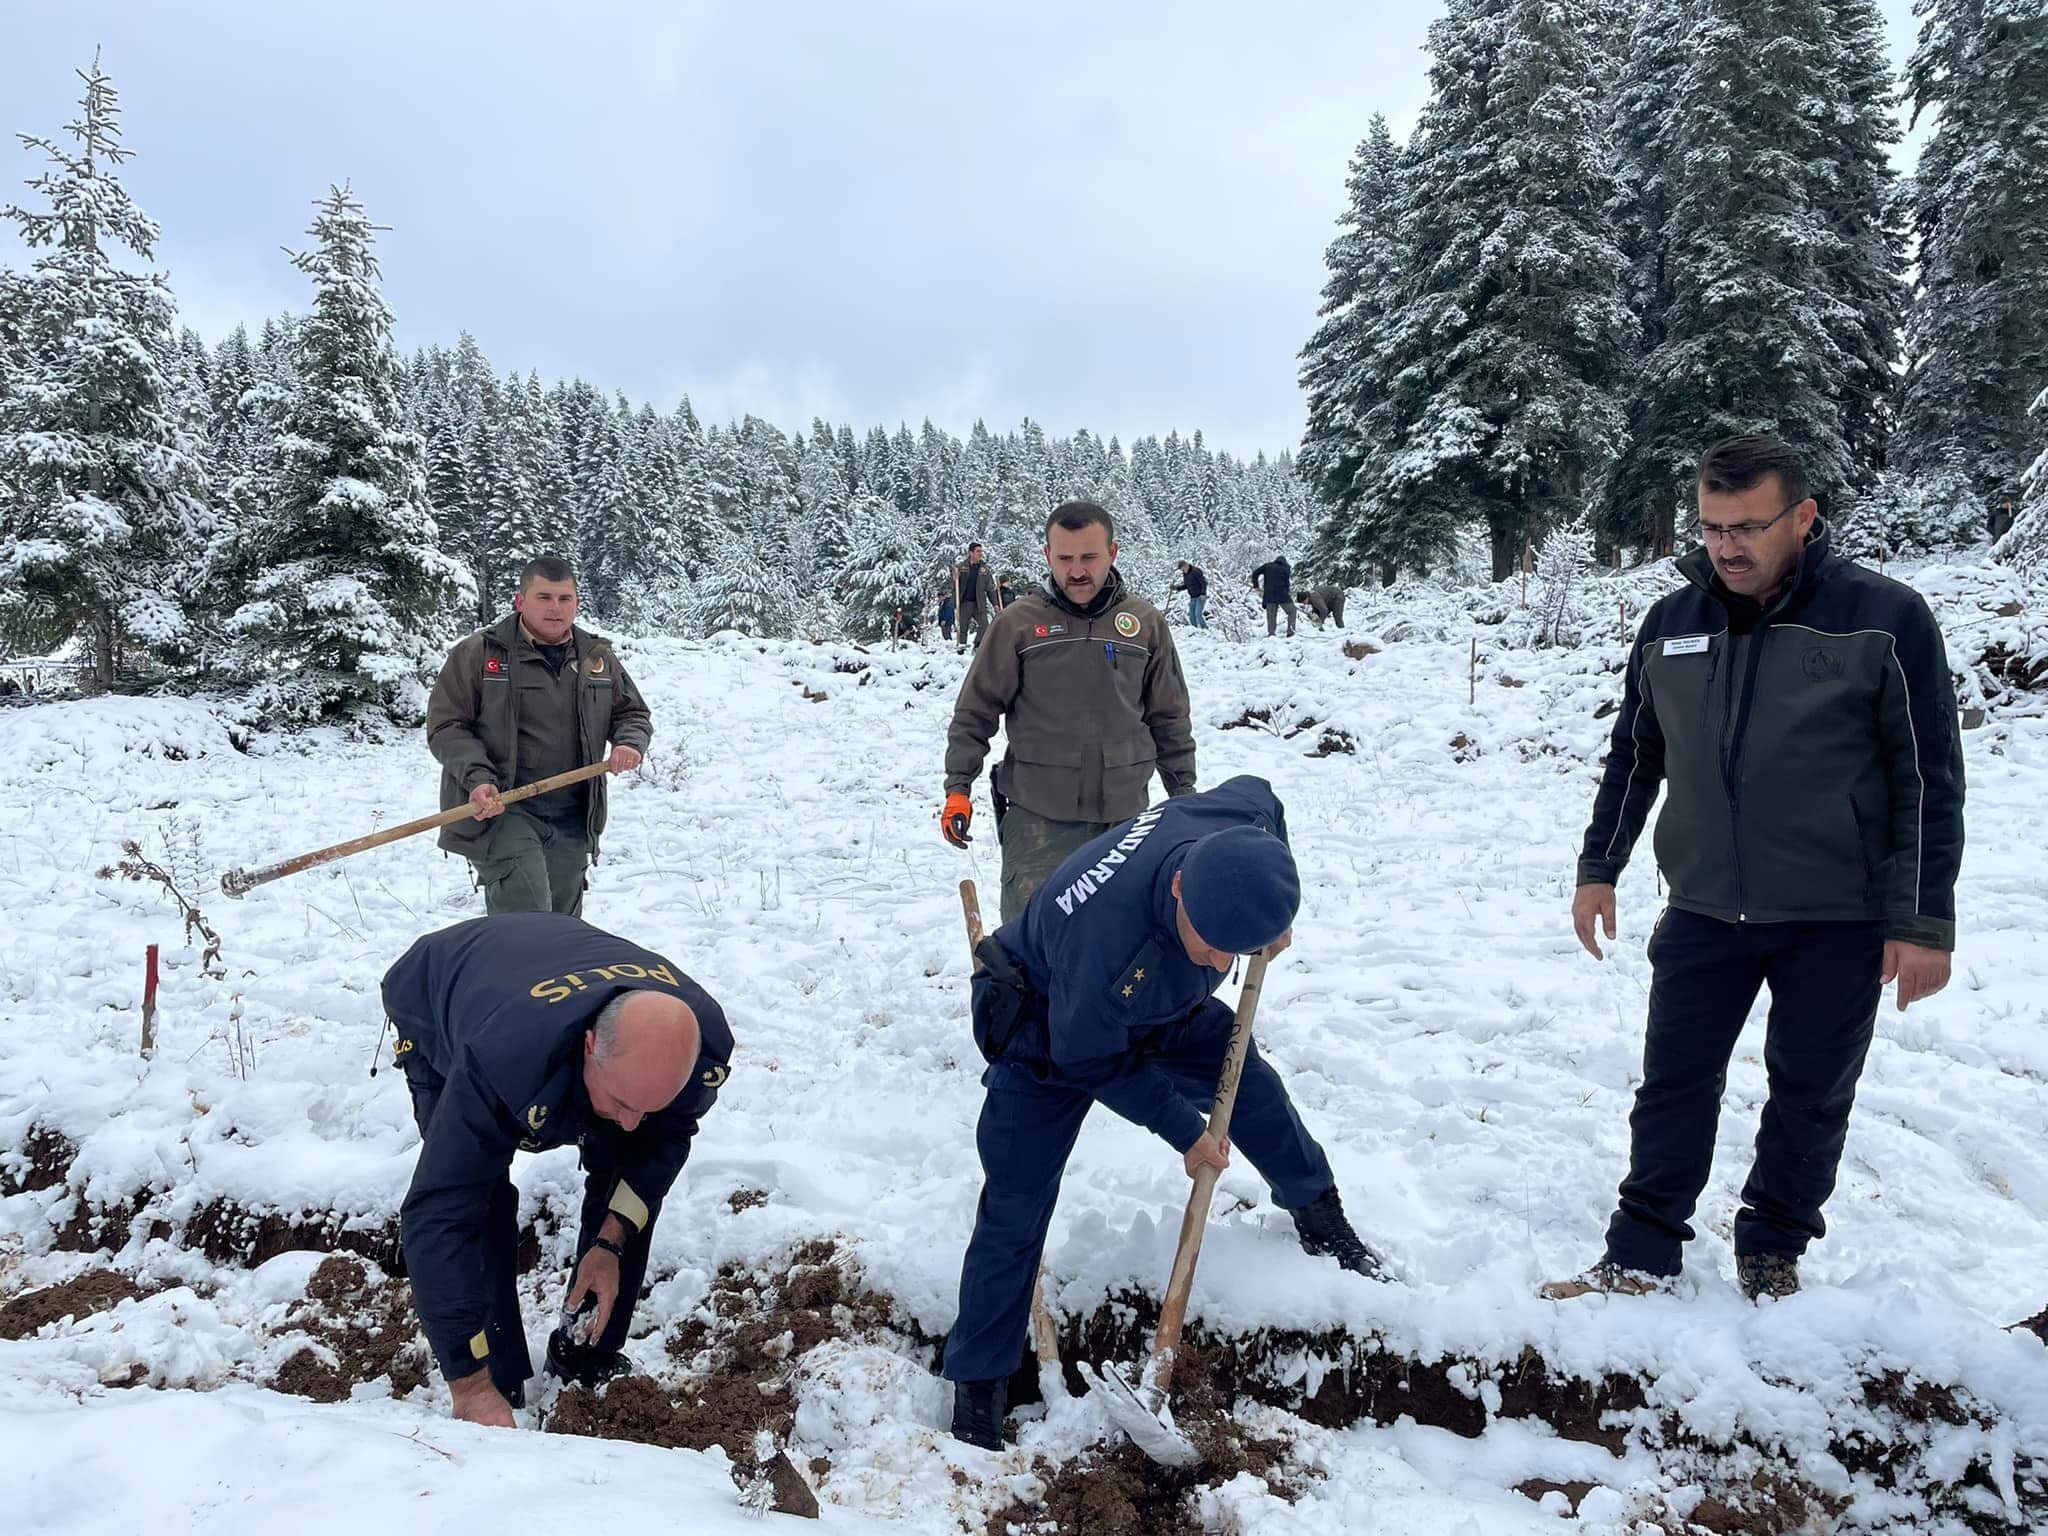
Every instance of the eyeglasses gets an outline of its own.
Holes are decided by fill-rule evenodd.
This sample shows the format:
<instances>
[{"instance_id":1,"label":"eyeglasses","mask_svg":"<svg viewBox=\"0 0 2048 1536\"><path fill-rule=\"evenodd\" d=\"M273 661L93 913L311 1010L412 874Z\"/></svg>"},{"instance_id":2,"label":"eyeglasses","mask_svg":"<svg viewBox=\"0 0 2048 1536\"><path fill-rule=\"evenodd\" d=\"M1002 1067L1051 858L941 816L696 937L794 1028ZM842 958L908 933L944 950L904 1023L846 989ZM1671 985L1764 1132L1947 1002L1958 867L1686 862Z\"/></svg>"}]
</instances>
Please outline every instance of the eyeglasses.
<instances>
[{"instance_id":1,"label":"eyeglasses","mask_svg":"<svg viewBox=\"0 0 2048 1536\"><path fill-rule=\"evenodd\" d=\"M1737 542L1746 543L1757 538L1781 521L1809 498L1803 497L1783 508L1774 518L1761 522L1752 522L1729 525L1716 525L1701 521L1700 530L1703 542Z\"/></svg>"}]
</instances>

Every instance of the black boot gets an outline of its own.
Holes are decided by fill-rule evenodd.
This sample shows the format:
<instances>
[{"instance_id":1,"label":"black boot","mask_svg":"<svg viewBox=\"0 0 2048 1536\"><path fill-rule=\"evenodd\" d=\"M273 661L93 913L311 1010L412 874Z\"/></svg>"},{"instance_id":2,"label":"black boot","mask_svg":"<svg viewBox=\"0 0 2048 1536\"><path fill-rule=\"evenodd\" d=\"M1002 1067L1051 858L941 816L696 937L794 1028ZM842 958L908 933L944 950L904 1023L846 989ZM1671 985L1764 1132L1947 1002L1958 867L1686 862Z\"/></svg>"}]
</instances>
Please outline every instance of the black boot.
<instances>
[{"instance_id":1,"label":"black boot","mask_svg":"<svg viewBox=\"0 0 2048 1536\"><path fill-rule=\"evenodd\" d=\"M573 1342L560 1327L549 1336L545 1367L547 1373L565 1382L596 1388L619 1376L629 1374L632 1369L621 1352L601 1351Z\"/></svg>"},{"instance_id":2,"label":"black boot","mask_svg":"<svg viewBox=\"0 0 2048 1536\"><path fill-rule=\"evenodd\" d=\"M999 1452L1004 1448L1003 1426L1006 1413L1006 1379L956 1382L951 1432L955 1438L982 1449Z\"/></svg>"},{"instance_id":3,"label":"black boot","mask_svg":"<svg viewBox=\"0 0 2048 1536\"><path fill-rule=\"evenodd\" d=\"M1308 1205L1292 1213L1303 1250L1310 1255L1337 1257L1342 1267L1369 1279L1384 1279L1384 1260L1357 1235L1344 1213L1338 1191L1334 1187Z\"/></svg>"}]
</instances>

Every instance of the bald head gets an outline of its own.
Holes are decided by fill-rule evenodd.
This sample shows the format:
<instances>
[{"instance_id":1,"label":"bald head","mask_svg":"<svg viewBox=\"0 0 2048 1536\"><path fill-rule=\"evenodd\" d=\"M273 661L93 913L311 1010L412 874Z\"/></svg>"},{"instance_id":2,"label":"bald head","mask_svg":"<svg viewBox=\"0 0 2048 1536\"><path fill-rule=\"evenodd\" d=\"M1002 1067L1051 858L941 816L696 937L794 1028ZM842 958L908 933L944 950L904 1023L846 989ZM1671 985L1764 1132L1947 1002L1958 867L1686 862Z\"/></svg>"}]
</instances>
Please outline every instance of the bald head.
<instances>
[{"instance_id":1,"label":"bald head","mask_svg":"<svg viewBox=\"0 0 2048 1536\"><path fill-rule=\"evenodd\" d=\"M700 1051L700 1029L694 1012L678 998L651 990L633 990L612 1001L599 1014L587 1036L583 1074L594 1112L631 1132L642 1119L667 1107L686 1086Z\"/></svg>"}]
</instances>

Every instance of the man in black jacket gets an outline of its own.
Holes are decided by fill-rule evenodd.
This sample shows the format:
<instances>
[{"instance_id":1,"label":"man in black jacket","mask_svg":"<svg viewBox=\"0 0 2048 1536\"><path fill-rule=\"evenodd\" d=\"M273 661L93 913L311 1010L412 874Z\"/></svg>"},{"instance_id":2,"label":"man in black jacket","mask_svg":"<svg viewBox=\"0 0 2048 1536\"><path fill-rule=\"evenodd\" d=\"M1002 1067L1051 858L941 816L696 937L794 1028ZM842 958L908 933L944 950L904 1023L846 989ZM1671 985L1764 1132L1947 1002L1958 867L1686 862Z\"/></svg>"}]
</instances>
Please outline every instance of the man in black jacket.
<instances>
[{"instance_id":1,"label":"man in black jacket","mask_svg":"<svg viewBox=\"0 0 2048 1536\"><path fill-rule=\"evenodd\" d=\"M1615 885L1663 783L1654 850L1670 896L1649 943L1653 971L1643 1078L1631 1119L1631 1160L1600 1264L1543 1290L1553 1298L1662 1289L1679 1270L1690 1217L1708 1176L1728 1061L1760 987L1772 991L1765 1049L1769 1093L1734 1233L1739 1285L1750 1298L1795 1292L1799 1256L1825 1229L1820 1210L1831 1192L1882 986L1896 979L1900 1009L1946 985L1955 935L1953 892L1963 845L1963 771L1952 685L1940 632L1924 601L1907 587L1833 555L1798 454L1776 438L1740 437L1715 445L1699 466L1698 501L1704 548L1679 562L1688 585L1650 608L1630 654L1621 711L1578 866L1573 918L1581 943L1598 958L1595 923L1615 938Z\"/></svg>"},{"instance_id":2,"label":"man in black jacket","mask_svg":"<svg viewBox=\"0 0 2048 1536\"><path fill-rule=\"evenodd\" d=\"M1291 637L1296 633L1297 613L1291 582L1291 567L1284 555L1276 555L1273 559L1251 572L1251 583L1260 593L1270 636L1276 633L1278 614L1284 609L1287 620L1287 635Z\"/></svg>"},{"instance_id":3,"label":"man in black jacket","mask_svg":"<svg viewBox=\"0 0 2048 1536\"><path fill-rule=\"evenodd\" d=\"M424 1143L400 1217L404 1252L423 1331L451 1390L456 1418L510 1428L531 1368L517 1290L517 1195L507 1175L514 1153L577 1144L586 1177L577 1265L567 1297L571 1312L590 1302L574 1333L558 1328L547 1347L550 1374L591 1383L615 1375L646 1267L652 1227L729 1070L733 1041L719 1004L665 958L561 913L522 913L468 921L420 938L383 977L382 995Z\"/></svg>"},{"instance_id":4,"label":"man in black jacket","mask_svg":"<svg viewBox=\"0 0 2048 1536\"><path fill-rule=\"evenodd\" d=\"M1187 592L1189 600L1189 623L1191 628L1206 629L1206 598L1208 587L1206 573L1198 566L1182 560L1178 565L1180 577L1169 590Z\"/></svg>"}]
</instances>

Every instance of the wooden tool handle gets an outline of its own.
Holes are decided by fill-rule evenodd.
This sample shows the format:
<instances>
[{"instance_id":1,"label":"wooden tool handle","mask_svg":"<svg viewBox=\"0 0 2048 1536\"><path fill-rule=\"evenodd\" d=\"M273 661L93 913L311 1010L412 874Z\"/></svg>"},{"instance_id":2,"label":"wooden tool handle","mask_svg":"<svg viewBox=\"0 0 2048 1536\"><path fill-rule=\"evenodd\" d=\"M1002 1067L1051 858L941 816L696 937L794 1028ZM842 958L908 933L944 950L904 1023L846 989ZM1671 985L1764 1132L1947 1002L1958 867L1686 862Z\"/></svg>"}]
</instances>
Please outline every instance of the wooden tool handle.
<instances>
[{"instance_id":1,"label":"wooden tool handle","mask_svg":"<svg viewBox=\"0 0 2048 1536\"><path fill-rule=\"evenodd\" d=\"M1174 1356L1180 1343L1196 1265L1205 1233L1209 1207L1219 1173L1212 1165L1203 1165L1195 1175L1154 1340L1153 1357L1146 1374L1148 1383L1156 1383L1162 1396L1170 1384ZM1227 1135L1251 1038L1253 1022L1268 963L1267 953L1260 951L1249 962L1206 1134L1221 1140Z\"/></svg>"},{"instance_id":2,"label":"wooden tool handle","mask_svg":"<svg viewBox=\"0 0 2048 1536\"><path fill-rule=\"evenodd\" d=\"M475 805L466 803L458 807L255 870L231 870L222 876L221 889L230 897L239 898L249 890L271 881L475 816ZM500 801L507 805L591 779L608 771L608 760L560 773L501 794Z\"/></svg>"},{"instance_id":3,"label":"wooden tool handle","mask_svg":"<svg viewBox=\"0 0 2048 1536\"><path fill-rule=\"evenodd\" d=\"M981 964L977 953L984 935L983 925L978 900L978 891L972 879L963 879L959 884L959 891L967 932L970 950L971 968L979 969Z\"/></svg>"}]
</instances>

